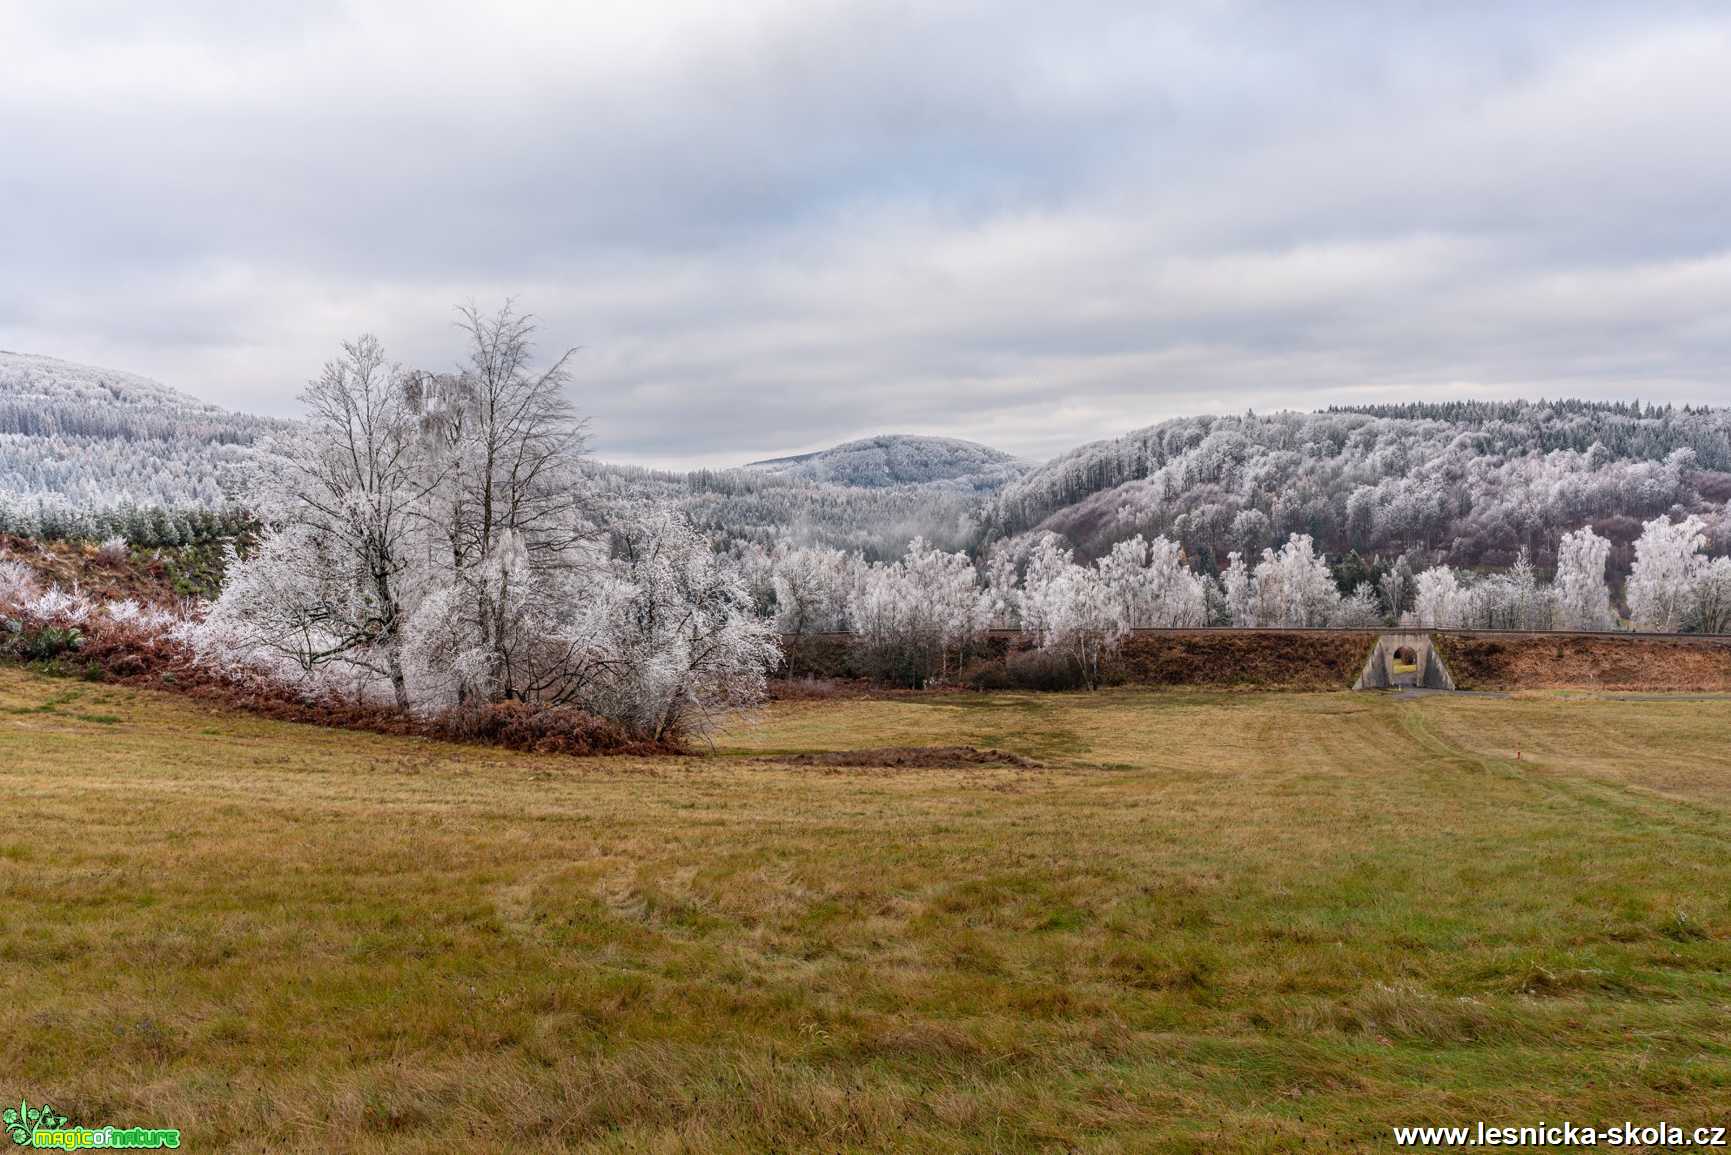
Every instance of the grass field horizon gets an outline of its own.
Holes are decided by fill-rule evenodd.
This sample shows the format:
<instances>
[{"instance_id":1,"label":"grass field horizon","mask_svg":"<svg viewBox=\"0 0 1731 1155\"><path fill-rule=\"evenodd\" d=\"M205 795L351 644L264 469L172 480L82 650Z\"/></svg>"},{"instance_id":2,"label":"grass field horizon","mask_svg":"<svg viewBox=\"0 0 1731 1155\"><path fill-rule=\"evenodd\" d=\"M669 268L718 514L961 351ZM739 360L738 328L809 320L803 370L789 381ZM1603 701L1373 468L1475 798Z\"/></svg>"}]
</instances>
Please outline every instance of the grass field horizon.
<instances>
[{"instance_id":1,"label":"grass field horizon","mask_svg":"<svg viewBox=\"0 0 1731 1155\"><path fill-rule=\"evenodd\" d=\"M12 820L0 836L0 987L11 1013L0 1047L0 1101L46 1101L75 1124L180 1127L185 1150L448 1149L458 1143L604 1151L1265 1151L1386 1147L1394 1125L1658 1122L1723 1125L1731 1078L1731 697L1435 696L1110 690L1092 694L959 694L771 704L699 757L579 760L271 722L172 696L0 669L0 776ZM796 766L785 755L954 743L1001 749L1038 765L943 768Z\"/></svg>"}]
</instances>

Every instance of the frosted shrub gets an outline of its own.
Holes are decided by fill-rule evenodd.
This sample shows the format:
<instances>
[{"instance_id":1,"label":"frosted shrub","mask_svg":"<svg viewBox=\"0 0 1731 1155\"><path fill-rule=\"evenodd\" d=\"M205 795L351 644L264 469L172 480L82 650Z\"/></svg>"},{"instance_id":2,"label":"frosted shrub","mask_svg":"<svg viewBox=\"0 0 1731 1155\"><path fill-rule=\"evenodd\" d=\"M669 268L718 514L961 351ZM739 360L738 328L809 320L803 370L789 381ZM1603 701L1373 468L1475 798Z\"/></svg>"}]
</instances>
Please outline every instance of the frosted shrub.
<instances>
[{"instance_id":1,"label":"frosted shrub","mask_svg":"<svg viewBox=\"0 0 1731 1155\"><path fill-rule=\"evenodd\" d=\"M87 620L94 608L91 602L76 591L67 591L56 585L30 599L23 601L21 607L27 617L46 623L77 625Z\"/></svg>"},{"instance_id":2,"label":"frosted shrub","mask_svg":"<svg viewBox=\"0 0 1731 1155\"><path fill-rule=\"evenodd\" d=\"M150 633L168 633L178 626L183 619L179 615L157 607L144 606L130 598L104 604L101 611L109 620L117 624Z\"/></svg>"},{"instance_id":3,"label":"frosted shrub","mask_svg":"<svg viewBox=\"0 0 1731 1155\"><path fill-rule=\"evenodd\" d=\"M34 571L25 563L9 558L0 558L0 606L17 606L36 597L41 591Z\"/></svg>"}]
</instances>

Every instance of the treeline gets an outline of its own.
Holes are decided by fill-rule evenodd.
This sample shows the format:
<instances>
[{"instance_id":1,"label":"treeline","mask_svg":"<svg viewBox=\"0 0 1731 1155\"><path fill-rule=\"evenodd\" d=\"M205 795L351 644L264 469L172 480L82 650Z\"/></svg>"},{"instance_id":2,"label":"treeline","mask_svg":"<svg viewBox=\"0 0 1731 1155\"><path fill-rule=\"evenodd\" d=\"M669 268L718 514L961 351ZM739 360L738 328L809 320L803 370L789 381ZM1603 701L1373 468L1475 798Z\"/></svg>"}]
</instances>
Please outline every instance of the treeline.
<instances>
[{"instance_id":1,"label":"treeline","mask_svg":"<svg viewBox=\"0 0 1731 1155\"><path fill-rule=\"evenodd\" d=\"M59 517L58 510L97 511L129 506L180 509L219 508L231 501L223 483L252 457L251 447L183 440L123 441L59 437L39 438L0 434L0 498L16 510L40 507Z\"/></svg>"},{"instance_id":2,"label":"treeline","mask_svg":"<svg viewBox=\"0 0 1731 1155\"><path fill-rule=\"evenodd\" d=\"M0 491L0 534L44 540L104 542L119 541L135 547L183 546L227 540L245 532L253 519L239 506L172 508L128 505L92 507L50 497L21 498Z\"/></svg>"},{"instance_id":3,"label":"treeline","mask_svg":"<svg viewBox=\"0 0 1731 1155\"><path fill-rule=\"evenodd\" d=\"M794 548L831 549L883 566L903 558L910 542L968 556L982 572L1006 550L1022 564L1049 531L1083 563L1106 558L1120 542L1168 540L1180 549L1187 568L1221 586L1236 554L1247 563L1302 536L1327 558L1344 597L1366 578L1374 587L1401 558L1411 572L1448 567L1469 588L1489 588L1488 571L1557 571L1564 534L1586 526L1607 543L1606 576L1620 598L1646 523L1695 516L1708 555L1731 551L1731 416L1725 410L1564 400L1547 402L1425 402L1296 413L1177 419L1074 451L1029 472L991 449L942 439L885 437L758 468L673 472L580 462L573 482L591 501L620 507L647 501L671 504L719 551L747 568ZM0 533L158 547L219 541L245 529L254 513L241 491L244 477L277 440L290 445L302 434L293 423L229 414L135 376L0 353Z\"/></svg>"},{"instance_id":4,"label":"treeline","mask_svg":"<svg viewBox=\"0 0 1731 1155\"><path fill-rule=\"evenodd\" d=\"M1332 564L1310 536L1297 534L1253 557L1233 551L1218 576L1198 571L1187 562L1181 544L1164 537L1121 540L1092 562L1080 559L1055 533L996 549L981 563L916 540L903 558L881 563L831 548L788 548L748 556L747 570L758 606L785 635L849 632L865 669L882 679L916 686L947 678L983 649L989 629L1019 629L1045 652L1065 658L1084 685L1098 681L1102 661L1133 629L1222 627L1375 628L1399 624L1413 627L1584 631L1731 632L1731 557L1709 558L1701 519L1691 516L1676 521L1658 516L1641 526L1626 587L1626 616L1615 604L1607 577L1611 543L1587 526L1564 534L1553 550L1558 562L1547 580L1524 551L1507 571L1479 575L1444 564L1415 571L1406 558L1367 564L1355 557Z\"/></svg>"},{"instance_id":5,"label":"treeline","mask_svg":"<svg viewBox=\"0 0 1731 1155\"><path fill-rule=\"evenodd\" d=\"M106 440L204 442L241 446L290 427L287 421L227 411L134 374L71 363L54 358L0 351L0 434Z\"/></svg>"},{"instance_id":6,"label":"treeline","mask_svg":"<svg viewBox=\"0 0 1731 1155\"><path fill-rule=\"evenodd\" d=\"M227 412L135 375L21 354L0 353L0 530L22 536L100 541L119 536L138 546L176 545L210 533L208 511L217 513L224 533L238 517L232 510L240 478L268 440L295 438L296 423ZM769 546L792 535L805 544L831 545L879 558L898 556L915 535L958 549L970 549L981 539L982 493L1027 467L983 446L937 438L885 437L847 445L785 468L667 471L584 462L585 489L614 499L670 501L680 506L693 524L722 547Z\"/></svg>"}]
</instances>

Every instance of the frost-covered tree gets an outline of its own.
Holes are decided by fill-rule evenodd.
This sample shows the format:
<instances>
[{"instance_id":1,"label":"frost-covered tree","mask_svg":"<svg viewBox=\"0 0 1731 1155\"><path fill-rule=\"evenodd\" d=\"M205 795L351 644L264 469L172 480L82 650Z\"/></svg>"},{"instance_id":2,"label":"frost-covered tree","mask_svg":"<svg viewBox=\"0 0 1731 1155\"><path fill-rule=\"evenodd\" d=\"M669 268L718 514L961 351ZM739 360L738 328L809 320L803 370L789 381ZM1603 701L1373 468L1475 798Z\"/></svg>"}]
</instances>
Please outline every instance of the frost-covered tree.
<instances>
[{"instance_id":1,"label":"frost-covered tree","mask_svg":"<svg viewBox=\"0 0 1731 1155\"><path fill-rule=\"evenodd\" d=\"M1230 539L1239 551L1247 553L1262 548L1271 533L1270 520L1264 512L1257 508L1240 509L1234 516L1231 524Z\"/></svg>"},{"instance_id":2,"label":"frost-covered tree","mask_svg":"<svg viewBox=\"0 0 1731 1155\"><path fill-rule=\"evenodd\" d=\"M1551 591L1541 584L1524 548L1513 567L1506 573L1482 577L1463 588L1464 606L1462 625L1470 628L1508 630L1547 630L1553 627L1554 603Z\"/></svg>"},{"instance_id":3,"label":"frost-covered tree","mask_svg":"<svg viewBox=\"0 0 1731 1155\"><path fill-rule=\"evenodd\" d=\"M530 322L507 308L492 316L464 313L472 344L468 364L456 374L397 373L371 338L353 342L306 393L310 416L295 441L261 457L249 480L251 502L264 524L254 551L232 559L225 588L194 639L204 654L229 663L336 687L375 698L385 691L400 708L427 712L507 700L595 711L656 740L704 731L717 712L756 698L778 653L741 570L670 504L593 495L581 466L582 426L564 397L562 361L539 371L530 364Z\"/></svg>"},{"instance_id":4,"label":"frost-covered tree","mask_svg":"<svg viewBox=\"0 0 1731 1155\"><path fill-rule=\"evenodd\" d=\"M1382 600L1370 582L1360 582L1350 594L1342 598L1335 610L1332 625L1342 628L1360 629L1377 627L1383 624Z\"/></svg>"},{"instance_id":5,"label":"frost-covered tree","mask_svg":"<svg viewBox=\"0 0 1731 1155\"><path fill-rule=\"evenodd\" d=\"M1411 566L1406 557L1401 556L1383 577L1378 585L1384 614L1389 621L1398 621L1411 606L1416 587L1416 580Z\"/></svg>"},{"instance_id":6,"label":"frost-covered tree","mask_svg":"<svg viewBox=\"0 0 1731 1155\"><path fill-rule=\"evenodd\" d=\"M939 550L917 537L909 546L902 563L910 590L923 591L924 611L929 617L940 644L940 677L948 672L949 654L955 650L959 664L961 651L989 627L991 603L980 588L976 568L965 553Z\"/></svg>"},{"instance_id":7,"label":"frost-covered tree","mask_svg":"<svg viewBox=\"0 0 1731 1155\"><path fill-rule=\"evenodd\" d=\"M1229 554L1229 565L1222 575L1222 587L1230 625L1241 627L1251 627L1257 625L1255 587L1249 568L1241 553L1234 551Z\"/></svg>"},{"instance_id":8,"label":"frost-covered tree","mask_svg":"<svg viewBox=\"0 0 1731 1155\"><path fill-rule=\"evenodd\" d=\"M598 664L605 659L604 620L609 596L617 592L606 575L606 552L590 541L574 544L567 565L534 565L518 534L507 534L475 567L484 571L462 575L459 581L442 568L433 570L424 584L427 592L412 621L414 669L420 677L420 699L445 707L477 700L520 700L546 706L582 704L596 677ZM486 617L475 613L474 590L489 589L494 597Z\"/></svg>"},{"instance_id":9,"label":"frost-covered tree","mask_svg":"<svg viewBox=\"0 0 1731 1155\"><path fill-rule=\"evenodd\" d=\"M615 545L610 589L600 600L597 617L606 623L601 689L590 698L604 703L605 713L630 720L638 731L656 739L678 735L710 733L723 714L761 699L767 670L779 661L780 653L770 625L752 612L750 597L737 570L727 566L678 509L663 503L624 511L613 518Z\"/></svg>"},{"instance_id":10,"label":"frost-covered tree","mask_svg":"<svg viewBox=\"0 0 1731 1155\"><path fill-rule=\"evenodd\" d=\"M1066 655L1075 665L1085 685L1093 687L1100 683L1102 657L1120 640L1125 631L1119 607L1115 605L1097 568L1075 564L1071 551L1062 548L1054 534L1041 539L1030 558L1023 582L1023 630L1034 637L1041 649Z\"/></svg>"},{"instance_id":11,"label":"frost-covered tree","mask_svg":"<svg viewBox=\"0 0 1731 1155\"><path fill-rule=\"evenodd\" d=\"M845 630L847 601L854 584L854 560L840 550L824 547L789 549L772 562L772 577L775 602L775 624L781 633L794 635Z\"/></svg>"},{"instance_id":12,"label":"frost-covered tree","mask_svg":"<svg viewBox=\"0 0 1731 1155\"><path fill-rule=\"evenodd\" d=\"M596 527L585 506L587 495L580 468L586 445L585 428L565 394L571 349L544 368L534 365L535 321L508 303L489 316L471 305L460 312L470 346L467 362L454 374L415 376L412 394L420 423L430 498L425 504L426 524L443 563L441 582L461 585L484 661L474 684L459 682L459 695L533 697L532 689L518 684L523 676L535 677L525 656L533 642L512 620L539 597L554 595L566 584L561 575L575 568L593 568Z\"/></svg>"},{"instance_id":13,"label":"frost-covered tree","mask_svg":"<svg viewBox=\"0 0 1731 1155\"><path fill-rule=\"evenodd\" d=\"M308 410L304 429L255 461L245 480L245 501L269 526L254 557L234 563L234 575L213 617L279 652L292 653L305 670L334 661L384 672L398 708L408 710L411 701L402 662L402 635L407 616L404 585L411 560L414 511L429 485L417 468L415 430L401 376L375 338L367 335L348 343L300 395Z\"/></svg>"},{"instance_id":14,"label":"frost-covered tree","mask_svg":"<svg viewBox=\"0 0 1731 1155\"><path fill-rule=\"evenodd\" d=\"M976 570L965 554L940 551L917 537L900 560L874 564L861 570L848 602L848 616L859 639L862 654L877 676L918 686L947 676L953 662L958 668L971 644L989 627L992 602L979 587Z\"/></svg>"},{"instance_id":15,"label":"frost-covered tree","mask_svg":"<svg viewBox=\"0 0 1731 1155\"><path fill-rule=\"evenodd\" d=\"M1137 628L1197 627L1207 624L1208 608L1205 579L1186 568L1179 545L1163 537L1147 542L1139 535L1118 544L1095 565L1113 616L1115 630L1120 633Z\"/></svg>"},{"instance_id":16,"label":"frost-covered tree","mask_svg":"<svg viewBox=\"0 0 1731 1155\"><path fill-rule=\"evenodd\" d=\"M198 635L208 653L226 663L256 665L275 675L309 682L332 667L349 666L379 674L390 680L394 695L397 684L378 646L377 607L366 595L368 580L355 553L314 525L302 521L265 528L244 561L230 548L223 591L207 612ZM401 650L394 652L401 672Z\"/></svg>"},{"instance_id":17,"label":"frost-covered tree","mask_svg":"<svg viewBox=\"0 0 1731 1155\"><path fill-rule=\"evenodd\" d=\"M995 628L1018 629L1021 622L1021 593L1014 552L1000 545L991 550L987 557L984 571L989 625Z\"/></svg>"},{"instance_id":18,"label":"frost-covered tree","mask_svg":"<svg viewBox=\"0 0 1731 1155\"><path fill-rule=\"evenodd\" d=\"M1721 634L1731 632L1731 557L1718 557L1700 569L1697 575L1689 626L1699 633Z\"/></svg>"},{"instance_id":19,"label":"frost-covered tree","mask_svg":"<svg viewBox=\"0 0 1731 1155\"><path fill-rule=\"evenodd\" d=\"M1558 560L1553 582L1557 612L1556 627L1567 630L1592 631L1613 629L1616 623L1606 579L1606 564L1612 544L1588 527L1563 535L1558 546Z\"/></svg>"},{"instance_id":20,"label":"frost-covered tree","mask_svg":"<svg viewBox=\"0 0 1731 1155\"><path fill-rule=\"evenodd\" d=\"M1255 615L1258 625L1274 625L1290 627L1318 627L1327 625L1334 615L1341 596L1324 557L1318 554L1310 536L1294 533L1278 552L1266 548L1254 573L1255 595Z\"/></svg>"},{"instance_id":21,"label":"frost-covered tree","mask_svg":"<svg viewBox=\"0 0 1731 1155\"><path fill-rule=\"evenodd\" d=\"M1417 575L1411 615L1416 625L1437 628L1460 628L1465 624L1469 610L1467 594L1451 567L1444 565L1424 570Z\"/></svg>"},{"instance_id":22,"label":"frost-covered tree","mask_svg":"<svg viewBox=\"0 0 1731 1155\"><path fill-rule=\"evenodd\" d=\"M1048 617L1058 613L1062 584L1074 563L1072 551L1064 547L1062 538L1051 532L1038 537L1028 556L1023 570L1019 597L1021 630L1026 634L1039 638L1045 637L1050 631Z\"/></svg>"},{"instance_id":23,"label":"frost-covered tree","mask_svg":"<svg viewBox=\"0 0 1731 1155\"><path fill-rule=\"evenodd\" d=\"M1634 627L1639 630L1674 632L1680 629L1689 615L1696 584L1707 561L1700 551L1705 542L1702 520L1690 515L1675 523L1661 517L1647 521L1635 546L1635 558L1625 591Z\"/></svg>"},{"instance_id":24,"label":"frost-covered tree","mask_svg":"<svg viewBox=\"0 0 1731 1155\"><path fill-rule=\"evenodd\" d=\"M1516 562L1507 575L1509 596L1507 616L1512 628L1524 630L1548 630L1552 628L1554 613L1554 598L1550 589L1540 582L1528 550L1523 546L1519 551Z\"/></svg>"}]
</instances>

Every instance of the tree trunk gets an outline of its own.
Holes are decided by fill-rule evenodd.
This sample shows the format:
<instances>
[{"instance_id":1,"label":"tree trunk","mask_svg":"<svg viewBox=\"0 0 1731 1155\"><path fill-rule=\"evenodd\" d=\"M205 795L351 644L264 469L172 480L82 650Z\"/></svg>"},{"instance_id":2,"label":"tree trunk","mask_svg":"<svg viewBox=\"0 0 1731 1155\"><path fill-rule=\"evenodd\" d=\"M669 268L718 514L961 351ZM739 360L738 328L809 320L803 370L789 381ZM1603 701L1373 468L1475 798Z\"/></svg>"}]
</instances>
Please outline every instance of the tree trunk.
<instances>
[{"instance_id":1,"label":"tree trunk","mask_svg":"<svg viewBox=\"0 0 1731 1155\"><path fill-rule=\"evenodd\" d=\"M397 708L405 714L411 708L401 661L400 608L395 599L389 572L382 568L375 568L372 577L375 593L379 600L379 609L384 626L383 635L387 668ZM379 554L386 552L381 548Z\"/></svg>"},{"instance_id":2,"label":"tree trunk","mask_svg":"<svg viewBox=\"0 0 1731 1155\"><path fill-rule=\"evenodd\" d=\"M410 709L410 702L406 685L406 679L402 668L399 649L394 640L387 651L387 666L397 707L400 712L407 713Z\"/></svg>"}]
</instances>

